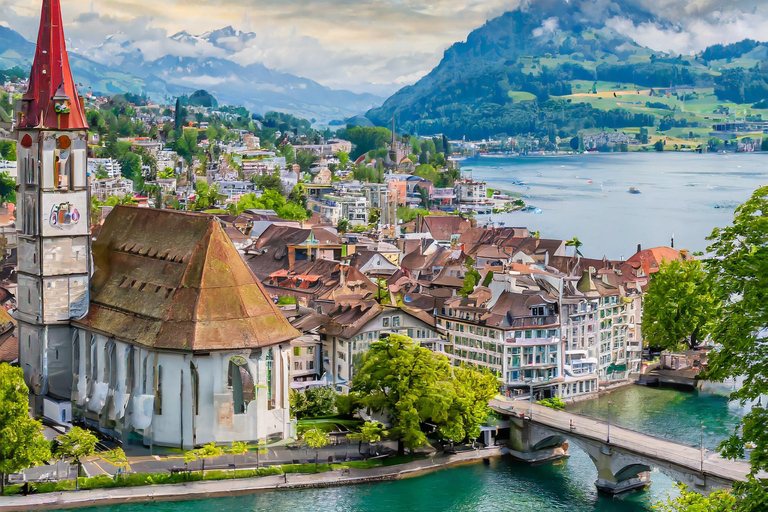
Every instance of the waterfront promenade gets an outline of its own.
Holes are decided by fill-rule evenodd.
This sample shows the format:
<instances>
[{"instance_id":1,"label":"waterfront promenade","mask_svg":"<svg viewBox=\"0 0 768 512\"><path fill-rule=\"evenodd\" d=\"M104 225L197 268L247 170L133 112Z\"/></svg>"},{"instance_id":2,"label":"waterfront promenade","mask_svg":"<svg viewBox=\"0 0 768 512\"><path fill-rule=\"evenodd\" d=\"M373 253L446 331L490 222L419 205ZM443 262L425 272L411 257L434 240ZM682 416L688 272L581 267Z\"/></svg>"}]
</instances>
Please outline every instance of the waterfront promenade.
<instances>
[{"instance_id":1,"label":"waterfront promenade","mask_svg":"<svg viewBox=\"0 0 768 512\"><path fill-rule=\"evenodd\" d=\"M237 479L193 482L180 484L129 487L59 492L22 496L4 497L0 502L0 512L13 512L80 508L128 503L194 500L218 497L228 497L272 490L317 488L396 480L413 477L453 466L472 463L502 454L499 446L485 449L474 450L451 455L441 455L397 465L376 467L368 469L346 469L314 474L293 474Z\"/></svg>"},{"instance_id":2,"label":"waterfront promenade","mask_svg":"<svg viewBox=\"0 0 768 512\"><path fill-rule=\"evenodd\" d=\"M620 451L628 456L634 456L671 473L676 476L682 474L700 476L707 479L713 479L729 485L736 481L745 481L750 468L748 461L724 459L717 453L677 443L613 425L609 426L607 422L552 409L539 405L520 401L514 402L495 399L490 402L491 409L507 414L528 416L530 407L532 411L530 423L577 441L592 443Z\"/></svg>"}]
</instances>

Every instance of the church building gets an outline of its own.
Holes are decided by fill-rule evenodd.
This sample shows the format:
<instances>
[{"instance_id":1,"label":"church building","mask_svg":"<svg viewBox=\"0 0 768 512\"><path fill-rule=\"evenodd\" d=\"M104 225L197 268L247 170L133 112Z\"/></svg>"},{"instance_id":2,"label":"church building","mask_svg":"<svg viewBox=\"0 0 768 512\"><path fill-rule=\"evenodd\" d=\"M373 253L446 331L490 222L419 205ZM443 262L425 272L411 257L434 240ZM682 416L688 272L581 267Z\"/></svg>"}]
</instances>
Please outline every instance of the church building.
<instances>
[{"instance_id":1,"label":"church building","mask_svg":"<svg viewBox=\"0 0 768 512\"><path fill-rule=\"evenodd\" d=\"M18 309L20 357L34 412L61 423L83 422L114 438L141 439L144 444L189 448L200 444L284 438L293 434L288 404L290 341L299 335L265 293L263 286L249 269L215 217L203 214L123 206L113 209L92 248L89 234L90 202L87 178L87 125L84 106L71 75L63 33L59 0L44 0L38 40L27 92L17 105L19 238Z\"/></svg>"}]
</instances>

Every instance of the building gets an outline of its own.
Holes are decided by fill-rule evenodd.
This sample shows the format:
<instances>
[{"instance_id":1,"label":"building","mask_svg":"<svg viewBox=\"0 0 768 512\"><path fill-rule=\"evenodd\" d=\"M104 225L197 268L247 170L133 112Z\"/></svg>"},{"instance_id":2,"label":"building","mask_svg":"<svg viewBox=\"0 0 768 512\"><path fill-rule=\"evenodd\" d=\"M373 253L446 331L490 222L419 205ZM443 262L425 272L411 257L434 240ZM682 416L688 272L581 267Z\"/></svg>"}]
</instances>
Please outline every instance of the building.
<instances>
[{"instance_id":1,"label":"building","mask_svg":"<svg viewBox=\"0 0 768 512\"><path fill-rule=\"evenodd\" d=\"M39 35L27 93L22 97L18 110L20 222L18 226L19 244L19 360L29 391L33 412L59 424L82 421L105 434L125 438L137 434L144 442L186 449L199 444L289 437L293 431L288 405L290 342L299 335L268 297L214 216L118 205L108 217L90 251L86 150L87 122L69 67L58 0L44 0Z\"/></svg>"},{"instance_id":2,"label":"building","mask_svg":"<svg viewBox=\"0 0 768 512\"><path fill-rule=\"evenodd\" d=\"M408 336L423 345L442 351L442 340L435 328L434 319L431 314L405 307L385 306L380 305L374 300L337 301L337 307L329 312L330 321L321 330L323 370L338 391L345 393L349 392L355 372L370 344L389 334L400 334Z\"/></svg>"},{"instance_id":3,"label":"building","mask_svg":"<svg viewBox=\"0 0 768 512\"><path fill-rule=\"evenodd\" d=\"M122 198L133 193L133 181L129 179L119 176L115 178L97 179L91 179L90 184L91 196L104 203L109 197L114 196Z\"/></svg>"},{"instance_id":4,"label":"building","mask_svg":"<svg viewBox=\"0 0 768 512\"><path fill-rule=\"evenodd\" d=\"M88 175L94 177L100 172L105 172L108 178L116 178L121 176L122 174L121 166L119 162L111 158L90 158L88 161Z\"/></svg>"},{"instance_id":5,"label":"building","mask_svg":"<svg viewBox=\"0 0 768 512\"><path fill-rule=\"evenodd\" d=\"M487 369L498 377L502 390L515 394L529 391L532 386L537 397L560 396L563 380L563 353L561 343L558 298L551 294L553 278L545 273L531 270L526 274L495 274L489 288L479 287L467 298L457 296L447 300L437 310L437 327L446 335L445 352L454 365L468 364Z\"/></svg>"},{"instance_id":6,"label":"building","mask_svg":"<svg viewBox=\"0 0 768 512\"><path fill-rule=\"evenodd\" d=\"M308 205L311 210L318 213L335 227L341 219L346 219L353 226L364 226L368 224L370 207L368 201L365 196L342 195L325 194L322 199L316 200L309 200Z\"/></svg>"}]
</instances>

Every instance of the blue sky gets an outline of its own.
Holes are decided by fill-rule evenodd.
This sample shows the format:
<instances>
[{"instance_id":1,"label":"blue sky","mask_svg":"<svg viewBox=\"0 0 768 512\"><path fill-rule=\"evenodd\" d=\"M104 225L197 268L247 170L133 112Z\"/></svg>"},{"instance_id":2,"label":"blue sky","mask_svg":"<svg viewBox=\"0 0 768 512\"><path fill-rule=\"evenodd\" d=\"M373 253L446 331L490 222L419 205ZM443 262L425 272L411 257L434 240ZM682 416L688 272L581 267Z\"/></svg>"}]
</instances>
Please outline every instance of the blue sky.
<instances>
[{"instance_id":1,"label":"blue sky","mask_svg":"<svg viewBox=\"0 0 768 512\"><path fill-rule=\"evenodd\" d=\"M184 46L169 40L168 36L182 30L196 35L229 25L237 29L253 31L257 36L227 56L241 64L259 62L271 68L311 78L331 87L387 94L422 77L438 63L444 50L492 17L517 7L521 0L487 0L483 1L447 0L418 1L411 0L62 0L66 33L70 47L97 60L107 61L119 43L131 42L141 48L145 55L194 54L201 57L218 56L216 49L202 44ZM728 43L746 38L768 39L768 7L763 0L645 0L644 5L654 5L656 11L674 25L666 28L650 24L638 26L630 19L613 19L610 23L640 43L659 50L689 53L714 43ZM0 0L0 21L33 40L36 33L41 0ZM112 44L102 44L111 35Z\"/></svg>"}]
</instances>

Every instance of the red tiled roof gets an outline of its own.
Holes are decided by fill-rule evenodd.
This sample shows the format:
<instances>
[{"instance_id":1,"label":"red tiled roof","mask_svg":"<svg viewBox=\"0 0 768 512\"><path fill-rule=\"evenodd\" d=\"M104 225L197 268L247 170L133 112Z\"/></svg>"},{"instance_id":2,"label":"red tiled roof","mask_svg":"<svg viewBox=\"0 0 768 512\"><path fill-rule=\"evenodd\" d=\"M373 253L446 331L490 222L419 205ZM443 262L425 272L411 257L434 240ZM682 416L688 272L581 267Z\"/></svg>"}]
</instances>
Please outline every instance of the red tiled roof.
<instances>
[{"instance_id":1,"label":"red tiled roof","mask_svg":"<svg viewBox=\"0 0 768 512\"><path fill-rule=\"evenodd\" d=\"M28 89L22 98L22 115L17 129L45 128L52 129L87 129L88 126L69 64L62 22L60 0L43 0L35 57L30 74ZM70 111L56 112L56 103L66 101Z\"/></svg>"}]
</instances>

